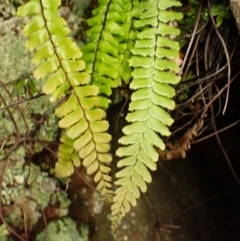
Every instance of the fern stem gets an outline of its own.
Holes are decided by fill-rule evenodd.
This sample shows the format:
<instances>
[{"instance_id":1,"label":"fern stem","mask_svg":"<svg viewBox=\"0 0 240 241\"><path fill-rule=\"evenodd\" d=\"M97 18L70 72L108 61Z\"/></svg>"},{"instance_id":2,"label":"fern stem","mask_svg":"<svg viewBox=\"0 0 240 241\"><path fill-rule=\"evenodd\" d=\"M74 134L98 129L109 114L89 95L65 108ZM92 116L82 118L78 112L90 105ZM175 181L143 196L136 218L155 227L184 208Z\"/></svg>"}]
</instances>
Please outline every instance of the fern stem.
<instances>
[{"instance_id":1,"label":"fern stem","mask_svg":"<svg viewBox=\"0 0 240 241\"><path fill-rule=\"evenodd\" d=\"M147 189L146 183L150 183L152 180L149 170L156 170L156 163L159 157L156 147L164 151L165 145L161 136L168 136L170 133L167 126L172 124L173 120L165 109L175 109L175 102L171 99L175 94L175 90L168 84L176 84L180 79L177 75L179 71L179 67L174 59L178 57L179 44L172 39L181 32L176 28L172 26L172 21L181 19L182 15L172 11L166 11L167 8L182 5L177 1L161 1L150 0L146 1L140 1L139 5L134 9L134 22L133 26L137 29L135 43L132 52L133 56L129 60L129 64L133 69L132 75L133 79L129 87L134 91L131 97L131 102L129 106L129 112L126 119L130 124L123 128L124 135L118 142L124 146L117 149L117 154L121 159L118 163L118 167L124 168L115 174L118 180L114 183L119 186L115 192L112 208L112 226L114 230L117 227L118 223L130 209L130 204L135 207L136 203L136 199L140 197L140 190L145 193Z\"/></svg>"}]
</instances>

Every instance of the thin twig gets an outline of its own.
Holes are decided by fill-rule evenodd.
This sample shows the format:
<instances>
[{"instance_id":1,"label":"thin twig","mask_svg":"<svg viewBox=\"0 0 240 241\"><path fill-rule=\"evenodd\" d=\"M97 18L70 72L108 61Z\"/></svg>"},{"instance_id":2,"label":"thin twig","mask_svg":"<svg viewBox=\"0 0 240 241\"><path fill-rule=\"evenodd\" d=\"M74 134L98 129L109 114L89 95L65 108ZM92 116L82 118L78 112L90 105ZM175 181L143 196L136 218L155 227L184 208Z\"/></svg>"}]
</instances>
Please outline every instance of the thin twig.
<instances>
[{"instance_id":1,"label":"thin twig","mask_svg":"<svg viewBox=\"0 0 240 241\"><path fill-rule=\"evenodd\" d=\"M188 208L175 216L175 217L172 218L172 220L175 220L188 213L191 212L196 209L208 203L224 197L232 194L239 193L240 191L239 187L238 189L236 189L226 192L216 195L205 200L197 204L192 207Z\"/></svg>"},{"instance_id":2,"label":"thin twig","mask_svg":"<svg viewBox=\"0 0 240 241\"><path fill-rule=\"evenodd\" d=\"M31 100L39 98L43 96L47 96L45 94L41 93L33 97L26 99L21 100L17 102L9 104L10 105L5 105L4 107L0 108L0 112L2 110L5 110L7 108L19 105L20 104L31 101Z\"/></svg>"},{"instance_id":3,"label":"thin twig","mask_svg":"<svg viewBox=\"0 0 240 241\"><path fill-rule=\"evenodd\" d=\"M45 239L45 241L49 240L48 239L48 229L47 220L44 212L41 208L41 212L42 214L45 227L46 234Z\"/></svg>"},{"instance_id":4,"label":"thin twig","mask_svg":"<svg viewBox=\"0 0 240 241\"><path fill-rule=\"evenodd\" d=\"M229 96L230 88L231 72L231 67L230 60L226 44L224 40L220 34L217 28L214 20L213 17L211 10L211 8L210 1L208 0L208 3L209 15L213 24L215 31L219 38L221 42L225 52L226 60L227 58L228 72L228 76L227 74L228 80L228 85L226 99L223 111L223 115L224 115L227 107Z\"/></svg>"},{"instance_id":5,"label":"thin twig","mask_svg":"<svg viewBox=\"0 0 240 241\"><path fill-rule=\"evenodd\" d=\"M3 216L2 199L2 189L3 177L6 170L7 164L8 166L8 158L3 165L0 176L0 217L1 221L5 224L9 231L14 235L20 239L18 240L24 241L28 241L25 239L16 232L6 221Z\"/></svg>"},{"instance_id":6,"label":"thin twig","mask_svg":"<svg viewBox=\"0 0 240 241\"><path fill-rule=\"evenodd\" d=\"M152 214L154 220L155 226L154 228L157 240L157 241L161 241L159 230L158 225L159 227L159 223L158 216L153 205L150 200L148 196L146 195L148 194L143 194L146 201L147 202Z\"/></svg>"},{"instance_id":7,"label":"thin twig","mask_svg":"<svg viewBox=\"0 0 240 241\"><path fill-rule=\"evenodd\" d=\"M235 126L240 123L240 119L231 124L219 130L217 130L217 131L202 138L195 140L193 144L196 144L203 141L216 135L216 133L220 134L220 133L225 131Z\"/></svg>"},{"instance_id":8,"label":"thin twig","mask_svg":"<svg viewBox=\"0 0 240 241\"><path fill-rule=\"evenodd\" d=\"M218 133L217 130L216 123L214 118L212 118L212 122L215 133L216 138L218 143L225 158L231 171L233 176L235 180L238 184L240 188L240 181L232 165L229 157L222 143ZM210 108L211 114L213 117L213 106L211 104Z\"/></svg>"},{"instance_id":9,"label":"thin twig","mask_svg":"<svg viewBox=\"0 0 240 241\"><path fill-rule=\"evenodd\" d=\"M188 45L188 48L184 57L182 65L180 69L179 74L181 75L186 62L188 57L189 52L190 52L193 41L196 34L200 18L201 14L202 6L202 0L201 1L198 11L196 18L196 19L192 35L190 41ZM185 74L183 77L184 80L185 76Z\"/></svg>"}]
</instances>

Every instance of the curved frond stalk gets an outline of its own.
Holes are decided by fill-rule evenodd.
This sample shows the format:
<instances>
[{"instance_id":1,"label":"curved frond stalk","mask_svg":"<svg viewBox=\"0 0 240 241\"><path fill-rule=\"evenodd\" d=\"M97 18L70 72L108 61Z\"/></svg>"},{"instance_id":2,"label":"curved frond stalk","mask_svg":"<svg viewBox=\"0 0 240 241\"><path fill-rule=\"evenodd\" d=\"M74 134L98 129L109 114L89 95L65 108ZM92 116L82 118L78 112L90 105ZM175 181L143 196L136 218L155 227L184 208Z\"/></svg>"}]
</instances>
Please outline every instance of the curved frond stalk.
<instances>
[{"instance_id":1,"label":"curved frond stalk","mask_svg":"<svg viewBox=\"0 0 240 241\"><path fill-rule=\"evenodd\" d=\"M129 6L127 10L126 9L127 16L127 20L126 20L129 25L128 28L129 26L130 31L125 34L125 38L123 38L120 44L121 44L120 53L120 62L119 77L126 83L124 84L129 84L129 83L132 78L132 69L130 65L129 67L129 60L132 56L132 55L131 51L134 45L134 43L136 39L136 31L137 31L133 24L134 12L135 7L139 5L139 0L134 0L130 1L128 0L124 0L124 5ZM129 3L128 4L128 5L125 4Z\"/></svg>"},{"instance_id":2,"label":"curved frond stalk","mask_svg":"<svg viewBox=\"0 0 240 241\"><path fill-rule=\"evenodd\" d=\"M123 169L116 173L116 178L118 179L115 183L119 186L115 192L112 208L112 227L115 229L120 221L130 209L131 205L135 206L140 195L140 191L146 192L147 188L146 183L150 183L152 180L149 169L153 171L156 170L156 163L160 157L155 147L164 150L165 145L161 137L171 135L168 127L174 122L167 110L174 110L175 104L171 98L175 95L175 90L171 85L177 84L180 80L179 74L179 65L175 62L179 57L179 44L172 39L181 33L175 25L175 21L182 19L182 14L168 9L168 8L181 6L181 2L174 0L149 0L147 1L141 1L134 11L134 20L133 25L138 31L132 52L133 56L129 61L129 65L134 69L132 73L133 79L129 86L134 92L131 97L131 102L129 106L129 112L126 119L130 124L123 128L124 136L118 142L124 146L118 149L116 154L121 158L117 165Z\"/></svg>"},{"instance_id":3,"label":"curved frond stalk","mask_svg":"<svg viewBox=\"0 0 240 241\"><path fill-rule=\"evenodd\" d=\"M59 158L56 168L57 175L68 176L73 172L73 166L79 167L81 158L83 166L87 168L87 173L91 174L95 173L94 180L98 183L97 188L106 199L111 200L111 178L109 175L110 169L108 166L112 159L111 155L108 153L110 148L109 144L111 137L107 132L109 125L105 119L106 113L102 108L108 107L108 100L98 96L99 88L97 85L92 85L90 75L84 71L85 67L85 62L81 59L82 53L75 43L71 39L68 35L70 31L67 27L64 19L59 16L57 11L62 0L31 0L18 9L18 16L34 15L32 19L24 28L24 33L28 38L26 46L30 51L36 50L32 61L39 67L33 72L36 79L43 78L47 79L43 88L43 92L51 95L50 100L55 101L65 96L66 100L60 107L56 109L55 113L60 119L59 126L66 130L66 136L61 139L62 143L59 148L58 154ZM78 153L78 158L75 154Z\"/></svg>"},{"instance_id":4,"label":"curved frond stalk","mask_svg":"<svg viewBox=\"0 0 240 241\"><path fill-rule=\"evenodd\" d=\"M129 46L128 42L131 26L131 19L132 1L126 0L99 0L99 7L93 10L93 17L87 21L91 27L87 32L89 42L84 46L81 49L84 55L83 57L86 63L86 70L91 76L91 83L96 85L99 87L100 93L105 95L110 96L113 88L120 86L122 82L122 78L128 82L131 77L131 69L126 60L129 58L130 52L126 52L127 47Z\"/></svg>"}]
</instances>

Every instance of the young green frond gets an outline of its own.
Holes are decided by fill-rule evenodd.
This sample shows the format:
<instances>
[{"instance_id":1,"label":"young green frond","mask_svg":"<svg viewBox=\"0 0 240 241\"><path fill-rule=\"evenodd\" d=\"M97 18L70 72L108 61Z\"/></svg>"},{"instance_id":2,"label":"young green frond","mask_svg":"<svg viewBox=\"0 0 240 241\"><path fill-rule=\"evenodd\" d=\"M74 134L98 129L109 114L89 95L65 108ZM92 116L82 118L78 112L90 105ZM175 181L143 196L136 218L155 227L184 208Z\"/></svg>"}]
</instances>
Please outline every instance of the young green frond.
<instances>
[{"instance_id":1,"label":"young green frond","mask_svg":"<svg viewBox=\"0 0 240 241\"><path fill-rule=\"evenodd\" d=\"M131 97L131 102L129 106L129 112L126 119L130 124L123 128L124 135L119 141L123 146L118 149L116 154L122 159L118 163L118 167L123 167L120 171L116 173L117 181L114 183L119 186L115 192L112 208L112 224L114 229L117 227L118 223L130 210L130 206L136 206L136 200L140 197L140 191L146 192L147 188L146 183L152 182L150 171L156 170L156 163L159 157L158 153L155 148L165 150L165 145L161 137L170 135L168 127L174 122L167 110L174 110L175 104L171 98L174 96L175 92L171 85L178 83L180 79L178 75L179 67L175 60L179 55L179 44L172 39L180 33L179 29L174 26L174 21L182 18L182 14L172 11L168 11L167 8L181 5L179 1L159 0L149 0L147 1L141 1L138 6L134 9L134 18L133 25L137 30L136 40L132 52L132 56L129 60L129 64L133 69L132 75L133 79L129 86L134 92Z\"/></svg>"},{"instance_id":2,"label":"young green frond","mask_svg":"<svg viewBox=\"0 0 240 241\"><path fill-rule=\"evenodd\" d=\"M95 174L94 180L98 183L97 188L106 199L111 200L112 193L111 188L111 177L109 176L110 168L108 167L112 159L109 153L111 137L107 132L109 126L107 121L105 120L106 114L102 108L107 108L109 101L99 96L99 86L91 84L91 77L88 73L84 72L85 66L85 62L81 59L82 53L75 43L68 36L70 32L64 19L59 16L57 10L61 3L61 0L32 0L18 8L18 15L23 16L32 15L34 16L31 20L25 27L23 33L29 38L25 46L31 51L36 50L32 62L38 66L34 73L35 79L46 78L45 84L43 87L43 92L50 95L50 101L56 101L63 97L66 99L55 111L56 115L60 118L59 125L61 128L66 129L66 136L62 137L58 153L58 161L56 165L56 173L60 176L68 176L72 174L74 170L74 166L79 167L81 162L86 169L88 174Z\"/></svg>"},{"instance_id":3,"label":"young green frond","mask_svg":"<svg viewBox=\"0 0 240 241\"><path fill-rule=\"evenodd\" d=\"M73 145L74 141L74 140L67 137L68 136L64 136L62 137L61 138L61 143L58 150L58 161L56 164L55 170L56 176L61 177L69 177L74 171L74 167L80 167L81 163L78 153L75 150Z\"/></svg>"},{"instance_id":4,"label":"young green frond","mask_svg":"<svg viewBox=\"0 0 240 241\"><path fill-rule=\"evenodd\" d=\"M127 82L131 79L131 69L127 61L131 56L129 49L132 45L129 37L131 26L131 17L132 3L128 0L108 0L104 1L99 1L99 7L93 10L93 17L87 21L91 27L87 32L89 43L82 47L83 57L86 63L86 70L91 76L91 83L99 86L100 93L110 96L112 92L112 88L120 86L122 82L122 79Z\"/></svg>"}]
</instances>

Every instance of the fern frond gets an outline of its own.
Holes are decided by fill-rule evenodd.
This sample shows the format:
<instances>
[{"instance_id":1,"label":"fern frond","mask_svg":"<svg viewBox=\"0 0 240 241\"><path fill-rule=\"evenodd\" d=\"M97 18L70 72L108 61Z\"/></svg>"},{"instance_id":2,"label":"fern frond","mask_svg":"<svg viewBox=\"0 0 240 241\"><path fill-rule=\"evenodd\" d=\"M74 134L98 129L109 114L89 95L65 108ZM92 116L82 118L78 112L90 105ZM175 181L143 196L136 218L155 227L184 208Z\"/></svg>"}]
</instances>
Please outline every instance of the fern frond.
<instances>
[{"instance_id":1,"label":"fern frond","mask_svg":"<svg viewBox=\"0 0 240 241\"><path fill-rule=\"evenodd\" d=\"M90 41L84 46L81 49L84 55L83 57L86 63L86 70L91 76L91 83L99 86L100 93L108 96L112 93L111 89L120 86L123 78L127 83L131 77L131 69L128 64L128 60L131 56L129 51L126 50L132 45L128 41L130 32L132 3L128 0L101 0L99 3L99 7L93 10L93 17L87 21L91 27L87 32Z\"/></svg>"},{"instance_id":2,"label":"fern frond","mask_svg":"<svg viewBox=\"0 0 240 241\"><path fill-rule=\"evenodd\" d=\"M71 176L71 175L74 171L74 167L80 167L81 163L81 161L77 152L75 151L74 146L74 140L67 137L68 136L64 136L60 138L61 143L58 150L58 160L56 164L55 171L55 172L58 177L62 177Z\"/></svg>"},{"instance_id":3,"label":"fern frond","mask_svg":"<svg viewBox=\"0 0 240 241\"><path fill-rule=\"evenodd\" d=\"M30 51L36 50L32 61L38 66L34 73L35 79L46 78L46 81L43 87L43 92L51 95L50 100L55 101L65 96L66 101L56 109L55 114L60 118L59 125L61 128L66 129L66 136L62 137L58 155L59 159L56 165L56 174L63 176L69 176L73 171L73 166L80 167L80 158L89 175L95 173L94 180L98 183L97 188L106 199L111 200L111 178L109 175L110 169L108 166L112 159L109 153L111 136L107 132L109 125L105 118L107 113L102 109L107 107L110 102L106 99L99 96L99 87L91 83L91 78L89 74L84 72L85 66L85 62L81 59L82 53L75 43L67 36L71 31L67 28L65 20L60 17L57 12L61 2L60 0L31 0L18 9L18 15L23 16L34 15L33 19L24 27L24 33L28 38L26 46ZM99 58L105 58L104 52ZM103 69L101 65L97 65L100 70Z\"/></svg>"},{"instance_id":4,"label":"fern frond","mask_svg":"<svg viewBox=\"0 0 240 241\"><path fill-rule=\"evenodd\" d=\"M116 173L117 181L114 183L119 186L115 192L112 208L112 222L113 228L117 227L118 223L130 209L130 205L135 206L140 195L140 191L146 192L147 188L146 183L152 182L150 171L156 170L156 163L159 159L159 155L155 148L156 147L164 151L165 145L161 137L171 135L168 127L174 122L167 110L174 110L175 104L171 98L175 95L174 87L170 86L177 83L181 80L178 75L179 67L175 60L179 55L179 44L172 39L180 33L179 29L173 26L173 21L178 20L182 18L182 14L172 11L167 11L168 8L181 5L180 1L164 0L150 0L141 2L134 8L134 19L133 26L138 29L135 44L132 50L132 56L128 63L133 69L132 75L133 79L129 86L134 92L131 97L131 102L129 106L129 112L126 119L130 124L123 128L124 136L119 141L123 146L118 149L116 154L122 159L118 163L118 167L123 169Z\"/></svg>"}]
</instances>

